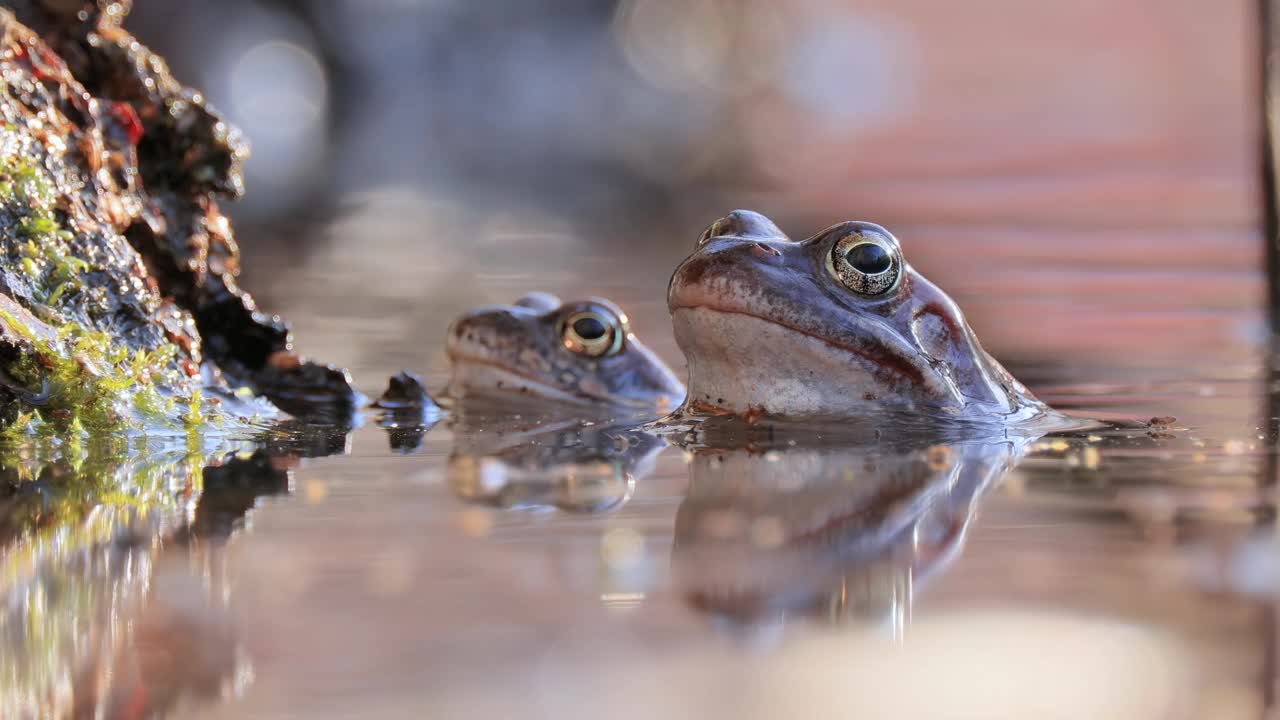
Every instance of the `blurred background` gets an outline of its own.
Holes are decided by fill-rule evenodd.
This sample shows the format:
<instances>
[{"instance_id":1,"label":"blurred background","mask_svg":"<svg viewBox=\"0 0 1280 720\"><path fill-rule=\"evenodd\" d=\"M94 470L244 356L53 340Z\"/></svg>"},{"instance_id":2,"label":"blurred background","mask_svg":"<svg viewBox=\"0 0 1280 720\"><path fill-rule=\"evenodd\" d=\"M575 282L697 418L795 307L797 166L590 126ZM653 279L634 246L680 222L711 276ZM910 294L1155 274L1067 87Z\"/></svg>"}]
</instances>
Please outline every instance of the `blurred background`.
<instances>
[{"instance_id":1,"label":"blurred background","mask_svg":"<svg viewBox=\"0 0 1280 720\"><path fill-rule=\"evenodd\" d=\"M460 0L170 0L138 3L129 27L245 130L253 145L246 199L231 208L247 259L245 284L266 308L294 318L301 350L373 374L399 366L441 368L442 361L388 338L436 337L453 314L477 302L508 302L528 288L603 293L640 304L640 333L667 335L661 295L668 276L704 226L735 206L762 210L798 239L846 218L874 219L899 234L911 263L954 295L989 348L1008 361L1068 372L1082 363L1183 367L1211 345L1215 364L1254 357L1262 331L1257 22L1245 0L1078 0L1067 2L904 0L529 0L501 3Z\"/></svg>"},{"instance_id":2,"label":"blurred background","mask_svg":"<svg viewBox=\"0 0 1280 720\"><path fill-rule=\"evenodd\" d=\"M1132 436L1042 440L1024 460L951 525L949 555L912 528L907 555L880 568L831 559L838 578L811 591L839 611L809 626L783 612L752 628L730 628L689 602L676 563L677 516L718 484L677 447L659 455L612 512L594 515L498 508L453 489L454 427L440 422L415 455L393 454L376 424L340 438L350 455L301 464L277 501L231 494L253 509L224 561L167 543L172 561L140 566L135 587L154 587L153 618L104 612L160 678L191 668L202 689L248 698L191 717L654 717L783 717L867 708L866 717L929 717L981 706L967 717L1276 718L1280 648L1275 493L1280 373L1266 361L1257 7L1246 0L514 0L138 0L126 26L243 129L253 143L245 200L229 205L244 254L244 283L265 309L290 319L302 353L350 368L363 391L376 396L392 372L411 367L439 389L447 368L441 345L450 319L478 303L510 302L530 289L616 299L646 342L680 369L663 296L670 274L706 225L736 206L765 211L798 240L844 219L876 220L899 235L908 260L957 299L984 345L1050 404L1093 418L1164 419ZM756 503L758 489L726 471L723 496ZM877 452L830 462L874 480ZM795 491L812 477L765 468ZM202 636L205 602L227 606ZM786 578L761 590L792 598L797 588ZM730 469L787 458L769 451ZM844 491L799 506L833 507ZM856 521L833 553L865 531ZM562 466L533 466L555 481ZM853 633L821 633L827 621ZM560 447L558 435L530 446Z\"/></svg>"}]
</instances>

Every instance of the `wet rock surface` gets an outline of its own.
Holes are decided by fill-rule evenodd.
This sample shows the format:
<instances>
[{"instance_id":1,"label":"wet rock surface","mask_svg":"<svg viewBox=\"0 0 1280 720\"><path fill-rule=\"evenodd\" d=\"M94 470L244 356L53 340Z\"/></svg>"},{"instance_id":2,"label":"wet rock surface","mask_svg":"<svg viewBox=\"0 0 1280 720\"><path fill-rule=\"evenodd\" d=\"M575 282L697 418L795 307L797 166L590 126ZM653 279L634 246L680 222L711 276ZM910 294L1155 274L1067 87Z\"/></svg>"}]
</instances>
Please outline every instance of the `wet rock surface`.
<instances>
[{"instance_id":1,"label":"wet rock surface","mask_svg":"<svg viewBox=\"0 0 1280 720\"><path fill-rule=\"evenodd\" d=\"M0 312L4 344L0 351L5 417L10 423L31 414L48 423L60 411L68 420L112 426L174 418L195 421L222 410L201 395L242 386L293 414L341 420L355 409L359 397L344 370L313 363L293 354L289 329L279 318L265 315L238 285L239 251L229 222L218 203L243 194L241 166L249 151L245 140L197 92L175 81L164 62L120 27L131 3L13 0L0 7L0 139ZM96 410L87 421L71 411L84 405Z\"/></svg>"}]
</instances>

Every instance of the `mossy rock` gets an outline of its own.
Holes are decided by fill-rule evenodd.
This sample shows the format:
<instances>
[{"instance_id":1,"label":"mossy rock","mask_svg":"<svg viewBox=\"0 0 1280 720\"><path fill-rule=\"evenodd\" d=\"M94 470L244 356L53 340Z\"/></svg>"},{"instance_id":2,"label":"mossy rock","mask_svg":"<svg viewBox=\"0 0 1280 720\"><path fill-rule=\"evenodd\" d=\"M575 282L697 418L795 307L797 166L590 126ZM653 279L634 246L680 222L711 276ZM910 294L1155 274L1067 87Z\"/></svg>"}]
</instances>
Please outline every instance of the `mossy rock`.
<instances>
[{"instance_id":1,"label":"mossy rock","mask_svg":"<svg viewBox=\"0 0 1280 720\"><path fill-rule=\"evenodd\" d=\"M217 198L234 198L244 190L239 167L249 151L240 134L190 89L175 81L163 63L118 26L128 6L90 2L70 13L75 3L28 1L9 5L31 28L0 7L0 428L10 441L47 433L64 437L122 433L200 432L253 423L277 411L259 395L292 413L344 421L360 401L345 371L308 362L293 354L287 325L258 311L252 299L238 287L239 252Z\"/></svg>"}]
</instances>

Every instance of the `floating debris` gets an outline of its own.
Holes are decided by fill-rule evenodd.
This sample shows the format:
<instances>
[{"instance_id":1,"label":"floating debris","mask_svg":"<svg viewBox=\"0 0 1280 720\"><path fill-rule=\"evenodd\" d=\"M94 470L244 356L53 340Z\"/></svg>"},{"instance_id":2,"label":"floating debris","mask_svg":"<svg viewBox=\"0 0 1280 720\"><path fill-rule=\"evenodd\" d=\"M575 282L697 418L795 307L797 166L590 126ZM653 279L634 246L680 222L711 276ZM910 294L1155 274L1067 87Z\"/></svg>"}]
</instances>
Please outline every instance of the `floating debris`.
<instances>
[{"instance_id":1,"label":"floating debris","mask_svg":"<svg viewBox=\"0 0 1280 720\"><path fill-rule=\"evenodd\" d=\"M397 410L404 409L420 409L434 406L422 380L418 375L406 370L399 373L391 378L387 389L383 394L374 404L376 408Z\"/></svg>"}]
</instances>

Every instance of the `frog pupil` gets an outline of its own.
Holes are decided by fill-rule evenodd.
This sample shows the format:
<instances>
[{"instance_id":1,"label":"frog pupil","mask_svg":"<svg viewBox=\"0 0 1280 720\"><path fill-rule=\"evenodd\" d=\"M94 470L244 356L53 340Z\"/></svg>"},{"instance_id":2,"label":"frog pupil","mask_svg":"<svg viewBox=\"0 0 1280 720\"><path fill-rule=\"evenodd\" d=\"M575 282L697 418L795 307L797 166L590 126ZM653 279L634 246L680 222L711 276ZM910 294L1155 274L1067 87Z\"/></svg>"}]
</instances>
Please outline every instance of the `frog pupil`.
<instances>
[{"instance_id":1,"label":"frog pupil","mask_svg":"<svg viewBox=\"0 0 1280 720\"><path fill-rule=\"evenodd\" d=\"M601 321L592 317L582 317L573 322L572 326L575 333L581 338L588 341L600 339L607 333L607 329Z\"/></svg>"},{"instance_id":2,"label":"frog pupil","mask_svg":"<svg viewBox=\"0 0 1280 720\"><path fill-rule=\"evenodd\" d=\"M864 274L871 275L879 274L889 270L892 264L891 256L885 248L875 243L868 242L859 244L848 250L845 256L846 261L855 269Z\"/></svg>"}]
</instances>

